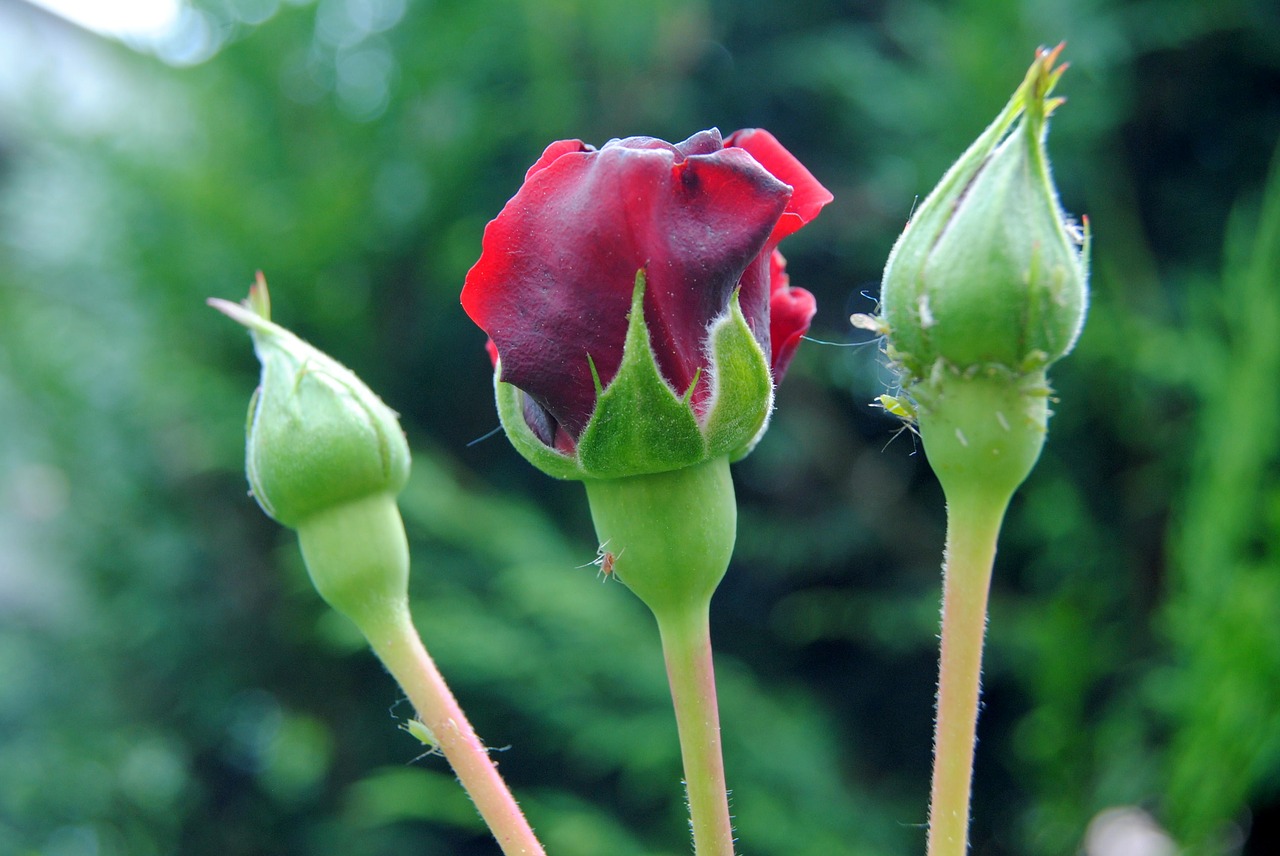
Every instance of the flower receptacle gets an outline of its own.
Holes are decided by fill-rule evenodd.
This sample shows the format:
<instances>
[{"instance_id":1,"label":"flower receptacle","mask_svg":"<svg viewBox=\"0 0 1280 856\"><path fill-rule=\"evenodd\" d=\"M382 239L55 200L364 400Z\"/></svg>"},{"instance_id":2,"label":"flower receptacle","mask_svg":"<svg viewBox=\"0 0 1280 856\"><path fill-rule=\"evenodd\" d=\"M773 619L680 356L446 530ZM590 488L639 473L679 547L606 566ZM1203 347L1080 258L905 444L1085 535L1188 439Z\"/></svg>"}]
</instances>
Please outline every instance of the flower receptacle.
<instances>
[{"instance_id":1,"label":"flower receptacle","mask_svg":"<svg viewBox=\"0 0 1280 856\"><path fill-rule=\"evenodd\" d=\"M658 615L681 612L707 604L727 569L736 539L736 504L728 457L718 457L694 466L666 472L613 479L587 479L585 483L592 516L602 553L609 554L613 575L627 586Z\"/></svg>"},{"instance_id":2,"label":"flower receptacle","mask_svg":"<svg viewBox=\"0 0 1280 856\"><path fill-rule=\"evenodd\" d=\"M963 372L939 366L929 379L914 385L915 417L929 462L951 503L970 495L1003 506L1034 468L1047 436L1049 390L1043 369L1019 375L998 367Z\"/></svg>"},{"instance_id":3,"label":"flower receptacle","mask_svg":"<svg viewBox=\"0 0 1280 856\"><path fill-rule=\"evenodd\" d=\"M299 542L308 573L317 591L330 606L352 620L368 635L408 607L409 550L402 520L393 493L380 493L326 509L307 518L297 528Z\"/></svg>"}]
</instances>

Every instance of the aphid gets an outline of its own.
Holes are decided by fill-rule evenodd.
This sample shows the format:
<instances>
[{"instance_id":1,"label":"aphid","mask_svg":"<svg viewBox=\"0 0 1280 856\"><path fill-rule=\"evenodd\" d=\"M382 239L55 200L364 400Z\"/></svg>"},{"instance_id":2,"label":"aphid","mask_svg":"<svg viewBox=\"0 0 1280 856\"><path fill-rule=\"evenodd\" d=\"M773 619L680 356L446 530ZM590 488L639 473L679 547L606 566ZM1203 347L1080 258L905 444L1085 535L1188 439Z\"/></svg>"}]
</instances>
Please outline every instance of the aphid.
<instances>
[{"instance_id":1,"label":"aphid","mask_svg":"<svg viewBox=\"0 0 1280 856\"><path fill-rule=\"evenodd\" d=\"M876 401L886 412L899 418L909 423L914 423L917 416L915 406L907 399L883 394L877 397Z\"/></svg>"},{"instance_id":2,"label":"aphid","mask_svg":"<svg viewBox=\"0 0 1280 856\"><path fill-rule=\"evenodd\" d=\"M400 723L400 728L411 735L428 749L408 763L414 763L428 756L443 754L433 732L420 719L414 718Z\"/></svg>"},{"instance_id":3,"label":"aphid","mask_svg":"<svg viewBox=\"0 0 1280 856\"><path fill-rule=\"evenodd\" d=\"M605 551L600 558L600 564L601 572L606 579L613 573L616 557L613 553Z\"/></svg>"},{"instance_id":4,"label":"aphid","mask_svg":"<svg viewBox=\"0 0 1280 856\"><path fill-rule=\"evenodd\" d=\"M888 413L899 418L903 422L890 439L886 446L904 432L909 432L913 435L919 435L916 428L917 414L915 405L907 398L882 394L876 398L876 405L880 406Z\"/></svg>"}]
</instances>

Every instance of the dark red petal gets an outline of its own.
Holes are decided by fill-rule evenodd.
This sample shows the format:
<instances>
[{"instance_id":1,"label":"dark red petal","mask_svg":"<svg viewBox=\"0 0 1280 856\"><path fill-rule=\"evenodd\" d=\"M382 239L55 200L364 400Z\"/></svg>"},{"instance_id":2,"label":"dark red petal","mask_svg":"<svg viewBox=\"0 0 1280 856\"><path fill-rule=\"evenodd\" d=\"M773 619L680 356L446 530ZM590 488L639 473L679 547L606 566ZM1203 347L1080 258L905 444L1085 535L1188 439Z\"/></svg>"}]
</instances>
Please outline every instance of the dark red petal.
<instances>
[{"instance_id":1,"label":"dark red petal","mask_svg":"<svg viewBox=\"0 0 1280 856\"><path fill-rule=\"evenodd\" d=\"M789 189L775 180L737 150L726 149L711 155L694 155L673 168L673 198L670 209L657 211L649 244L667 247L665 266L656 257L647 269L649 276L646 307L651 342L665 378L682 394L692 383L698 368L705 367L707 326L724 312L736 287L763 250L767 237L789 198ZM696 391L695 402L702 398Z\"/></svg>"},{"instance_id":2,"label":"dark red petal","mask_svg":"<svg viewBox=\"0 0 1280 856\"><path fill-rule=\"evenodd\" d=\"M770 326L769 317L770 295L770 271L769 260L773 248L767 245L748 266L739 282L739 304L748 326L764 351L768 354L770 347Z\"/></svg>"},{"instance_id":3,"label":"dark red petal","mask_svg":"<svg viewBox=\"0 0 1280 856\"><path fill-rule=\"evenodd\" d=\"M704 154L712 154L726 147L718 129L712 128L695 134L675 147L679 152L685 156Z\"/></svg>"},{"instance_id":4,"label":"dark red petal","mask_svg":"<svg viewBox=\"0 0 1280 856\"><path fill-rule=\"evenodd\" d=\"M461 299L467 312L492 338L501 354L503 379L525 390L574 436L578 436L594 409L596 391L588 362L589 354L604 385L613 379L620 363L631 296L637 270L646 270L645 314L659 367L673 388L684 393L705 361L704 347L707 325L722 312L747 267L757 260L792 194L744 150L735 148L684 157L683 146L694 152L706 145L702 134L676 147L649 139L612 141L597 152L575 154L567 146L528 177L526 183L485 231L481 258L468 274Z\"/></svg>"},{"instance_id":5,"label":"dark red petal","mask_svg":"<svg viewBox=\"0 0 1280 856\"><path fill-rule=\"evenodd\" d=\"M793 188L793 195L785 213L773 231L769 241L774 245L816 218L821 209L833 199L832 194L768 131L759 128L738 130L725 141L725 145L740 147L746 150L770 173Z\"/></svg>"},{"instance_id":6,"label":"dark red petal","mask_svg":"<svg viewBox=\"0 0 1280 856\"><path fill-rule=\"evenodd\" d=\"M789 287L789 278L785 271L785 261L780 253L773 251L771 261L770 332L771 366L775 384L780 383L802 338L807 331L816 312L816 302L812 294L805 289Z\"/></svg>"},{"instance_id":7,"label":"dark red petal","mask_svg":"<svg viewBox=\"0 0 1280 856\"><path fill-rule=\"evenodd\" d=\"M712 128L695 134L681 143L673 144L657 138L645 136L638 136L612 140L605 146L621 146L631 149L652 149L668 151L676 154L676 162L682 161L685 157L702 154L713 154L720 151L725 147L719 129Z\"/></svg>"},{"instance_id":8,"label":"dark red petal","mask_svg":"<svg viewBox=\"0 0 1280 856\"><path fill-rule=\"evenodd\" d=\"M524 421L534 433L545 445L549 446L553 444L557 426L547 410L526 394L522 399L522 410Z\"/></svg>"}]
</instances>

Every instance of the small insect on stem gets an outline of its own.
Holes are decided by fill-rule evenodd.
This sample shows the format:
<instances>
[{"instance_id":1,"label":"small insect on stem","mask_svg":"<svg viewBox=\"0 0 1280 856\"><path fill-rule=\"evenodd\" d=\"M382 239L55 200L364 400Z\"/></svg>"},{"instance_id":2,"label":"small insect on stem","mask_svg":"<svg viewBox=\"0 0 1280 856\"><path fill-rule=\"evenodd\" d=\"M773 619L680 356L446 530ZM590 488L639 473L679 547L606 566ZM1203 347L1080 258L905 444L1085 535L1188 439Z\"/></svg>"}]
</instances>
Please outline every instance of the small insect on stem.
<instances>
[{"instance_id":1,"label":"small insect on stem","mask_svg":"<svg viewBox=\"0 0 1280 856\"><path fill-rule=\"evenodd\" d=\"M603 581L607 581L613 574L616 561L621 555L622 551L615 554L606 549L609 542L607 541L598 546L597 555L595 559L579 567L595 566L599 568L599 574Z\"/></svg>"},{"instance_id":2,"label":"small insect on stem","mask_svg":"<svg viewBox=\"0 0 1280 856\"><path fill-rule=\"evenodd\" d=\"M420 719L414 718L401 723L399 727L417 739L427 750L413 759L408 763L415 763L423 758L434 755L442 755L439 744L431 730Z\"/></svg>"},{"instance_id":3,"label":"small insect on stem","mask_svg":"<svg viewBox=\"0 0 1280 856\"><path fill-rule=\"evenodd\" d=\"M916 406L907 398L883 394L877 397L876 402L873 406L877 405L882 408L888 413L899 418L909 424L915 424L917 417Z\"/></svg>"},{"instance_id":4,"label":"small insect on stem","mask_svg":"<svg viewBox=\"0 0 1280 856\"><path fill-rule=\"evenodd\" d=\"M906 397L897 397L886 394L877 397L876 402L871 406L879 406L887 413L901 420L901 425L889 440L889 444L905 431L918 436L917 424L917 412L914 403Z\"/></svg>"}]
</instances>

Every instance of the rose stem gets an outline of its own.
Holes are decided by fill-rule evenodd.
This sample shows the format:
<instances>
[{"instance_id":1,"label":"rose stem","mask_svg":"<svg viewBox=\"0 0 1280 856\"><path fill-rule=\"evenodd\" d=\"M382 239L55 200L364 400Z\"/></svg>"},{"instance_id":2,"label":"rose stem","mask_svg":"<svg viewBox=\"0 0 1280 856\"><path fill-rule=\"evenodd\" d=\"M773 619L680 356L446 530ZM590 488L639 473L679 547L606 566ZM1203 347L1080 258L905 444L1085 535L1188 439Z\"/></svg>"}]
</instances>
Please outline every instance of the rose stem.
<instances>
[{"instance_id":1,"label":"rose stem","mask_svg":"<svg viewBox=\"0 0 1280 856\"><path fill-rule=\"evenodd\" d=\"M948 518L944 572L941 647L927 854L931 856L963 856L967 852L971 789L983 643L987 616L988 595L997 539L1009 497L1001 500L981 491L966 492L952 491L958 495L948 497Z\"/></svg>"},{"instance_id":2,"label":"rose stem","mask_svg":"<svg viewBox=\"0 0 1280 856\"><path fill-rule=\"evenodd\" d=\"M421 720L429 729L506 856L543 856L544 850L422 642L412 621L406 604L391 606L387 620L375 623L378 631L367 633L372 648L412 702Z\"/></svg>"},{"instance_id":3,"label":"rose stem","mask_svg":"<svg viewBox=\"0 0 1280 856\"><path fill-rule=\"evenodd\" d=\"M733 834L727 798L708 614L708 600L687 606L682 604L655 612L660 632L680 741L696 856L733 856Z\"/></svg>"}]
</instances>

